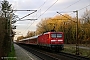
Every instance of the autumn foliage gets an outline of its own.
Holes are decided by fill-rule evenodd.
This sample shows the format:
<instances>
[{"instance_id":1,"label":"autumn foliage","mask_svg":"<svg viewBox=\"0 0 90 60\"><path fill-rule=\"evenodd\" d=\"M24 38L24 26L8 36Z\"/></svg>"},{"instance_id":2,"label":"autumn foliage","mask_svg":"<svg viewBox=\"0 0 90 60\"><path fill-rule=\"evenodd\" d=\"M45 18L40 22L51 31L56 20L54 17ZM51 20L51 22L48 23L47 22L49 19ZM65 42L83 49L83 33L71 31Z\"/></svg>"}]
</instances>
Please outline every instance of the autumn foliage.
<instances>
[{"instance_id":1,"label":"autumn foliage","mask_svg":"<svg viewBox=\"0 0 90 60\"><path fill-rule=\"evenodd\" d=\"M29 37L31 37L35 35L43 34L43 33L52 31L57 32L64 32L64 35L65 43L70 44L75 44L77 42L76 39L76 32L77 26L76 28L77 24L77 18L75 17L73 17L67 14L62 14L64 15L57 15L53 17L49 18L45 18L40 21L37 25L37 27L36 31L32 32L34 31L29 31L27 34L26 38ZM87 43L85 44L90 43L90 10L86 10L84 14L83 14L81 18L78 18L78 42L81 44ZM24 36L22 39L25 38ZM19 36L18 38L20 38Z\"/></svg>"},{"instance_id":2,"label":"autumn foliage","mask_svg":"<svg viewBox=\"0 0 90 60\"><path fill-rule=\"evenodd\" d=\"M41 34L45 32L51 31L60 32L64 32L65 39L65 43L74 44L76 43L76 29L77 21L76 17L73 17L67 14L63 14L65 15L60 15L54 16L56 17L42 19L40 23L38 24L37 25L37 32L36 30L37 34ZM85 22L86 21L85 19L83 23L82 24L82 19L79 18L78 25L78 42L81 43L90 43L90 22ZM89 21L90 21L90 19L88 19Z\"/></svg>"}]
</instances>

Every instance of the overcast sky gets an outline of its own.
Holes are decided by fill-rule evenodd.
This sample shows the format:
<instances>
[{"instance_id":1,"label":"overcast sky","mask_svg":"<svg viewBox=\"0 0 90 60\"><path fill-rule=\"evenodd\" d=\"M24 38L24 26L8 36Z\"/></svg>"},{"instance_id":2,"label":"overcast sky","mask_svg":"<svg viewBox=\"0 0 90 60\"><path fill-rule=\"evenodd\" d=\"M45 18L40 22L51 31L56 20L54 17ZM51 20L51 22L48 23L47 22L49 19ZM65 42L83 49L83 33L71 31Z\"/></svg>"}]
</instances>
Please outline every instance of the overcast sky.
<instances>
[{"instance_id":1,"label":"overcast sky","mask_svg":"<svg viewBox=\"0 0 90 60\"><path fill-rule=\"evenodd\" d=\"M37 23L41 21L41 19L51 17L53 17L58 14L55 12L69 12L69 14L71 13L68 11L72 11L79 10L79 18L83 15L83 11L84 13L86 9L85 7L87 6L87 9L90 10L90 0L6 0L9 1L10 4L12 4L12 8L15 10L36 10L38 11L29 16L23 19L28 19L26 18L33 19L39 19L35 21L18 21L14 24L18 27L17 28L15 31L18 33L16 34L27 35L25 34L29 31L35 31L36 29L36 25L39 24ZM29 12L31 11L28 12L26 11L18 11L14 13L20 17L18 18L20 18L32 12L33 11ZM72 14L70 15L72 16L74 16L76 14L74 13Z\"/></svg>"}]
</instances>

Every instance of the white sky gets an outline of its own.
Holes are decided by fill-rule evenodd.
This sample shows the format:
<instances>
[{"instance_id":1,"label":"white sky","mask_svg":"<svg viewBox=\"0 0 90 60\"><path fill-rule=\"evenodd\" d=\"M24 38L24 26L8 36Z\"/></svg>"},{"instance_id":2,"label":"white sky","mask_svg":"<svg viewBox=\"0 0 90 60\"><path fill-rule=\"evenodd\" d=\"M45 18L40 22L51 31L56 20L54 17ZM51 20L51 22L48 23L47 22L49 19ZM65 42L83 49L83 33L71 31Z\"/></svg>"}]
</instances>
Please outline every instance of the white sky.
<instances>
[{"instance_id":1,"label":"white sky","mask_svg":"<svg viewBox=\"0 0 90 60\"><path fill-rule=\"evenodd\" d=\"M26 9L32 10L36 10L38 11L33 14L25 18L25 19L29 18L30 20L30 18L34 19L38 18L38 20L36 21L18 21L14 24L17 26L17 29L15 30L17 34L26 35L27 32L30 31L35 31L36 30L36 26L38 23L39 22L40 22L42 18L53 17L58 14L56 13L57 11L60 12L65 12L79 10L79 16L80 18L83 14L84 11L85 13L86 8L83 7L89 6L87 8L89 11L90 9L90 0L8 0L11 5L12 3L12 8L15 10L28 10ZM16 12L14 13L20 17L20 18L32 12L26 12L28 11L24 12L26 11L22 11L20 12ZM75 16L75 13L74 13L72 14L71 15L71 16ZM80 11L81 8L85 8L81 10ZM19 36L21 35L17 35L16 37ZM51 6L53 7L50 7Z\"/></svg>"}]
</instances>

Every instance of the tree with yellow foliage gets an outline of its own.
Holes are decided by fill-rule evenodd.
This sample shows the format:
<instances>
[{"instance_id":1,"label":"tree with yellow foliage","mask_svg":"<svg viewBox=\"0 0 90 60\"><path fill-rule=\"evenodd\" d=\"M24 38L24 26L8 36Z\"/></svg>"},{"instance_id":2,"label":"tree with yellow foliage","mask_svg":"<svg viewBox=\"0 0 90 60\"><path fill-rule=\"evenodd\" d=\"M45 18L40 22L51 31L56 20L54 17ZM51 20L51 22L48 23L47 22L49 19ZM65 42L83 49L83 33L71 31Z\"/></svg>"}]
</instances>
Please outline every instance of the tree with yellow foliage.
<instances>
[{"instance_id":1,"label":"tree with yellow foliage","mask_svg":"<svg viewBox=\"0 0 90 60\"><path fill-rule=\"evenodd\" d=\"M66 43L70 43L74 41L75 41L75 33L76 29L75 31L76 25L75 26L76 23L72 21L75 21L75 18L73 18L67 14L62 15L64 16L60 15L56 15L56 16L52 18L48 18L46 20L46 18L41 20L41 21L37 26L37 34L41 34L45 32L55 31L56 32L64 32L65 37L65 41ZM70 40L71 40L71 42L67 41Z\"/></svg>"}]
</instances>

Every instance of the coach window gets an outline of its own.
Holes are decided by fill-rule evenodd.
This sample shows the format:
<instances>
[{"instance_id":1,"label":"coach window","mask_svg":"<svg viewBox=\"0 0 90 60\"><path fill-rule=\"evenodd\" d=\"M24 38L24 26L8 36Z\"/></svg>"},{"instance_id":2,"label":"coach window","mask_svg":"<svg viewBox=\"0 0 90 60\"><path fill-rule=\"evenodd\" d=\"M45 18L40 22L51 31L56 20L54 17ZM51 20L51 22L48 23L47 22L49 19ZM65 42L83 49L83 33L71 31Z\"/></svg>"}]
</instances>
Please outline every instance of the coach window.
<instances>
[{"instance_id":1,"label":"coach window","mask_svg":"<svg viewBox=\"0 0 90 60\"><path fill-rule=\"evenodd\" d=\"M62 38L62 34L57 34L57 38Z\"/></svg>"},{"instance_id":2,"label":"coach window","mask_svg":"<svg viewBox=\"0 0 90 60\"><path fill-rule=\"evenodd\" d=\"M53 38L56 38L56 34L51 34L52 39Z\"/></svg>"}]
</instances>

